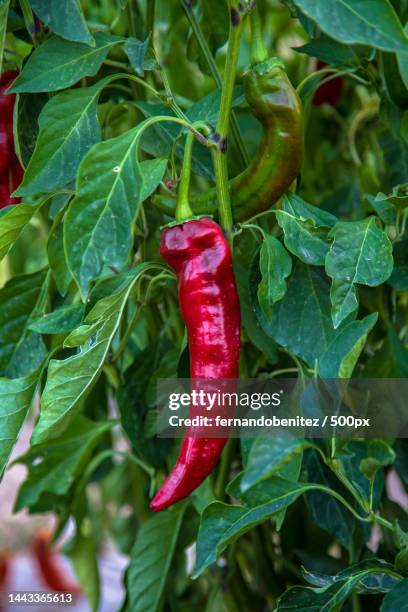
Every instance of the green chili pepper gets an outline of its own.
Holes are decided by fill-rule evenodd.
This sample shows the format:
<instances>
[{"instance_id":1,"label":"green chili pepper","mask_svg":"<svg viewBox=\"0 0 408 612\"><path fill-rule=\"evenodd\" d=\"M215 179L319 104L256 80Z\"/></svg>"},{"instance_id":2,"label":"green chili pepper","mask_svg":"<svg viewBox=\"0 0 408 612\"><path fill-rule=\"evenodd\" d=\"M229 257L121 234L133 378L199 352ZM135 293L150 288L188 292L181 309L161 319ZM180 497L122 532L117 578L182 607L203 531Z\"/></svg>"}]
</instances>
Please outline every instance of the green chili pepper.
<instances>
[{"instance_id":1,"label":"green chili pepper","mask_svg":"<svg viewBox=\"0 0 408 612\"><path fill-rule=\"evenodd\" d=\"M255 117L262 123L263 135L257 154L249 166L240 174L230 180L231 198L234 220L239 221L247 219L269 208L279 200L299 173L303 155L303 124L301 103L285 72L283 64L278 58L271 58L248 69L243 76L243 81L246 99ZM217 201L215 187L213 189L190 198L190 204L194 214L209 214L217 216ZM175 201L171 196L156 195L153 199L154 204L169 215L174 217Z\"/></svg>"}]
</instances>

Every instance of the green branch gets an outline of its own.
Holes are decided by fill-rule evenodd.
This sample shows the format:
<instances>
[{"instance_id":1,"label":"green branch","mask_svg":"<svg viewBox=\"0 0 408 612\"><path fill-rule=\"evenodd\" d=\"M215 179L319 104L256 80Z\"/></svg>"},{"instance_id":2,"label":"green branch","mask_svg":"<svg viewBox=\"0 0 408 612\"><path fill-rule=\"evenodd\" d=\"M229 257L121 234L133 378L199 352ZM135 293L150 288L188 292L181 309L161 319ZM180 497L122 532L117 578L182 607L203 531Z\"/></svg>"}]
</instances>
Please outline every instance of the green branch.
<instances>
[{"instance_id":1,"label":"green branch","mask_svg":"<svg viewBox=\"0 0 408 612\"><path fill-rule=\"evenodd\" d=\"M189 131L187 134L186 139L181 175L176 204L175 213L175 219L179 221L186 220L194 215L189 203L189 193L191 172L192 160L192 151L195 137L193 133Z\"/></svg>"},{"instance_id":2,"label":"green branch","mask_svg":"<svg viewBox=\"0 0 408 612\"><path fill-rule=\"evenodd\" d=\"M220 220L221 225L226 232L231 232L233 223L228 182L228 171L226 151L227 151L227 140L232 104L233 93L243 25L243 19L245 15L239 8L236 1L232 1L230 5L230 29L228 41L228 47L224 72L224 78L222 86L220 108L216 128L216 136L218 144L218 148L213 153L213 160Z\"/></svg>"},{"instance_id":3,"label":"green branch","mask_svg":"<svg viewBox=\"0 0 408 612\"><path fill-rule=\"evenodd\" d=\"M203 34L190 3L186 0L181 0L181 2L191 27L208 66L211 75L219 89L222 89L223 82L220 74L206 39ZM250 162L248 154L242 137L240 131L238 122L234 112L232 110L231 117L231 129L241 160L243 166L247 167Z\"/></svg>"}]
</instances>

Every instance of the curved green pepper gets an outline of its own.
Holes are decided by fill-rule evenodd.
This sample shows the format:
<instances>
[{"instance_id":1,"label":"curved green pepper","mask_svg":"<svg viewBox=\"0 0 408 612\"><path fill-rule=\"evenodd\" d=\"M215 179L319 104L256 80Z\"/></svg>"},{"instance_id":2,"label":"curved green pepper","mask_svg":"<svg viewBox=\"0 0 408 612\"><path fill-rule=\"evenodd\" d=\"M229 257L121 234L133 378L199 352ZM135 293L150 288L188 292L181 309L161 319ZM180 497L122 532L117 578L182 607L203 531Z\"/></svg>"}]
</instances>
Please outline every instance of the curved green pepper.
<instances>
[{"instance_id":1,"label":"curved green pepper","mask_svg":"<svg viewBox=\"0 0 408 612\"><path fill-rule=\"evenodd\" d=\"M242 75L246 99L253 113L261 123L263 128L263 136L257 154L249 166L240 174L229 181L234 221L245 220L269 208L280 199L299 173L303 155L303 126L301 102L286 74L283 63L278 58L271 58L250 68ZM190 198L190 204L195 214L209 214L217 216L217 203L216 190L213 188ZM158 195L153 198L153 203L170 216L174 216L175 200L168 196Z\"/></svg>"}]
</instances>

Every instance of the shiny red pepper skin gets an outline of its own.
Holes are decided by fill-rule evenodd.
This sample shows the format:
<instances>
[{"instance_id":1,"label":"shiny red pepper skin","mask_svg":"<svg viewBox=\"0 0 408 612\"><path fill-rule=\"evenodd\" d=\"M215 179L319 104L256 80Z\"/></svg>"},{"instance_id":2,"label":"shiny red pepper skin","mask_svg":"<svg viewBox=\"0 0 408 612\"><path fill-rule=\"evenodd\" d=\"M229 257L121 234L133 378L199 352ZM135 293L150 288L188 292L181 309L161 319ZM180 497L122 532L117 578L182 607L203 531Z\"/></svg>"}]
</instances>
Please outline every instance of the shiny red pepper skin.
<instances>
[{"instance_id":1,"label":"shiny red pepper skin","mask_svg":"<svg viewBox=\"0 0 408 612\"><path fill-rule=\"evenodd\" d=\"M14 149L13 128L13 113L16 96L13 94L5 94L6 91L18 75L18 71L8 71L0 76L0 208L19 203L21 198L13 198L9 196L19 185L23 176L23 171Z\"/></svg>"},{"instance_id":2,"label":"shiny red pepper skin","mask_svg":"<svg viewBox=\"0 0 408 612\"><path fill-rule=\"evenodd\" d=\"M239 300L233 271L230 247L219 226L210 218L201 218L165 229L162 235L160 250L161 257L177 272L180 307L188 334L190 357L190 375L192 379L212 379L237 378L240 346L240 313ZM160 511L186 497L202 483L215 467L227 438L200 438L187 435L183 441L179 457L172 471L149 506L155 511Z\"/></svg>"}]
</instances>

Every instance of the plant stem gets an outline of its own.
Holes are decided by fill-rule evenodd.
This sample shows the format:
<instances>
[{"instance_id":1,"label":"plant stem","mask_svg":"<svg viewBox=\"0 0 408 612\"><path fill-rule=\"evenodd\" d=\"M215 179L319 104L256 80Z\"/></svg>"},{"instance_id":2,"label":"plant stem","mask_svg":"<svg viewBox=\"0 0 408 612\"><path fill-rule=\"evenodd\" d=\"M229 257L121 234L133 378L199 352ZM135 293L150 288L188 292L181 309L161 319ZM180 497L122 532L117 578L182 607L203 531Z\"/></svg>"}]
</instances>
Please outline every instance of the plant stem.
<instances>
[{"instance_id":1,"label":"plant stem","mask_svg":"<svg viewBox=\"0 0 408 612\"><path fill-rule=\"evenodd\" d=\"M258 9L255 7L251 14L251 64L258 64L266 60L268 56L267 50L263 42L262 36L261 25L259 16Z\"/></svg>"},{"instance_id":2,"label":"plant stem","mask_svg":"<svg viewBox=\"0 0 408 612\"><path fill-rule=\"evenodd\" d=\"M189 194L192 159L192 152L194 141L194 136L192 132L188 132L186 138L180 182L178 190L175 212L175 219L181 221L193 216L193 212L189 203Z\"/></svg>"},{"instance_id":3,"label":"plant stem","mask_svg":"<svg viewBox=\"0 0 408 612\"><path fill-rule=\"evenodd\" d=\"M124 63L114 60L106 59L103 64L128 71L128 74L115 74L110 78L113 80L120 78L126 78L134 82L148 90L153 95L163 102L163 95L145 80L133 74L133 70ZM162 71L163 82L167 96L170 101L168 105L173 111L177 117L188 121L187 117L174 100L171 94L166 76L163 70Z\"/></svg>"},{"instance_id":4,"label":"plant stem","mask_svg":"<svg viewBox=\"0 0 408 612\"><path fill-rule=\"evenodd\" d=\"M131 36L136 37L136 30L134 17L134 13L133 0L128 0L127 8L129 25L130 32Z\"/></svg>"},{"instance_id":5,"label":"plant stem","mask_svg":"<svg viewBox=\"0 0 408 612\"><path fill-rule=\"evenodd\" d=\"M30 5L28 0L20 0L20 6L23 16L26 28L29 35L33 43L33 46L36 47L37 43L35 37L35 25L34 16Z\"/></svg>"},{"instance_id":6,"label":"plant stem","mask_svg":"<svg viewBox=\"0 0 408 612\"><path fill-rule=\"evenodd\" d=\"M155 13L155 0L147 0L146 15L146 23L145 34L146 38L152 33L154 29Z\"/></svg>"},{"instance_id":7,"label":"plant stem","mask_svg":"<svg viewBox=\"0 0 408 612\"><path fill-rule=\"evenodd\" d=\"M389 521L378 515L374 512L372 512L371 517L373 522L384 527L389 530L394 531L394 525Z\"/></svg>"},{"instance_id":8,"label":"plant stem","mask_svg":"<svg viewBox=\"0 0 408 612\"><path fill-rule=\"evenodd\" d=\"M159 62L160 67L160 71L162 78L166 94L168 98L170 107L177 116L182 118L188 120L185 114L175 101L172 93L170 85L164 65Z\"/></svg>"},{"instance_id":9,"label":"plant stem","mask_svg":"<svg viewBox=\"0 0 408 612\"><path fill-rule=\"evenodd\" d=\"M271 377L275 377L281 375L281 374L294 373L298 373L298 369L296 368L284 368L273 371L271 374Z\"/></svg>"},{"instance_id":10,"label":"plant stem","mask_svg":"<svg viewBox=\"0 0 408 612\"><path fill-rule=\"evenodd\" d=\"M213 162L214 166L219 213L221 225L226 232L230 233L232 229L233 223L229 189L228 184L228 169L226 153L228 132L237 64L238 60L243 23L243 17L235 7L235 2L231 2L231 13L230 28L227 53L224 72L224 78L222 86L220 108L216 128L216 133L219 145L217 150L213 151Z\"/></svg>"},{"instance_id":11,"label":"plant stem","mask_svg":"<svg viewBox=\"0 0 408 612\"><path fill-rule=\"evenodd\" d=\"M223 453L220 464L218 475L215 486L215 492L216 496L219 500L223 500L225 497L225 487L228 480L231 465L234 455L236 443L236 439L230 438L228 441Z\"/></svg>"},{"instance_id":12,"label":"plant stem","mask_svg":"<svg viewBox=\"0 0 408 612\"><path fill-rule=\"evenodd\" d=\"M222 87L220 107L220 112L217 123L217 132L221 138L226 138L228 131L231 110L232 106L233 90L235 82L236 70L239 55L240 43L243 26L243 15L238 15L239 22L235 22L231 19L227 53L224 72L224 78L222 83ZM238 13L236 9L232 8L231 11ZM232 6L236 3L231 3Z\"/></svg>"},{"instance_id":13,"label":"plant stem","mask_svg":"<svg viewBox=\"0 0 408 612\"><path fill-rule=\"evenodd\" d=\"M191 5L187 0L181 0L181 2L191 27L207 63L210 72L218 88L222 90L222 79L207 42L202 32ZM237 119L233 110L231 116L231 129L241 160L243 166L248 166L250 161L245 145L241 135Z\"/></svg>"},{"instance_id":14,"label":"plant stem","mask_svg":"<svg viewBox=\"0 0 408 612\"><path fill-rule=\"evenodd\" d=\"M213 151L213 163L215 175L219 214L221 226L227 234L231 233L233 224L232 212L231 209L230 196L228 184L228 175L227 160L225 154L219 151L217 152Z\"/></svg>"},{"instance_id":15,"label":"plant stem","mask_svg":"<svg viewBox=\"0 0 408 612\"><path fill-rule=\"evenodd\" d=\"M336 476L353 497L359 504L364 511L367 512L369 511L367 504L360 496L356 491L354 487L347 478L342 472L336 465L334 461L328 461L327 464L329 468L333 471Z\"/></svg>"},{"instance_id":16,"label":"plant stem","mask_svg":"<svg viewBox=\"0 0 408 612\"><path fill-rule=\"evenodd\" d=\"M134 71L124 62L113 60L108 58L106 59L105 59L103 63L108 66L114 67L123 70L127 71L131 73Z\"/></svg>"},{"instance_id":17,"label":"plant stem","mask_svg":"<svg viewBox=\"0 0 408 612\"><path fill-rule=\"evenodd\" d=\"M330 489L326 486L317 484L313 486L316 490L320 490L327 493L336 499L341 503L359 520L363 522L373 522L370 516L366 517L359 515L343 496L338 493L334 489Z\"/></svg>"}]
</instances>

